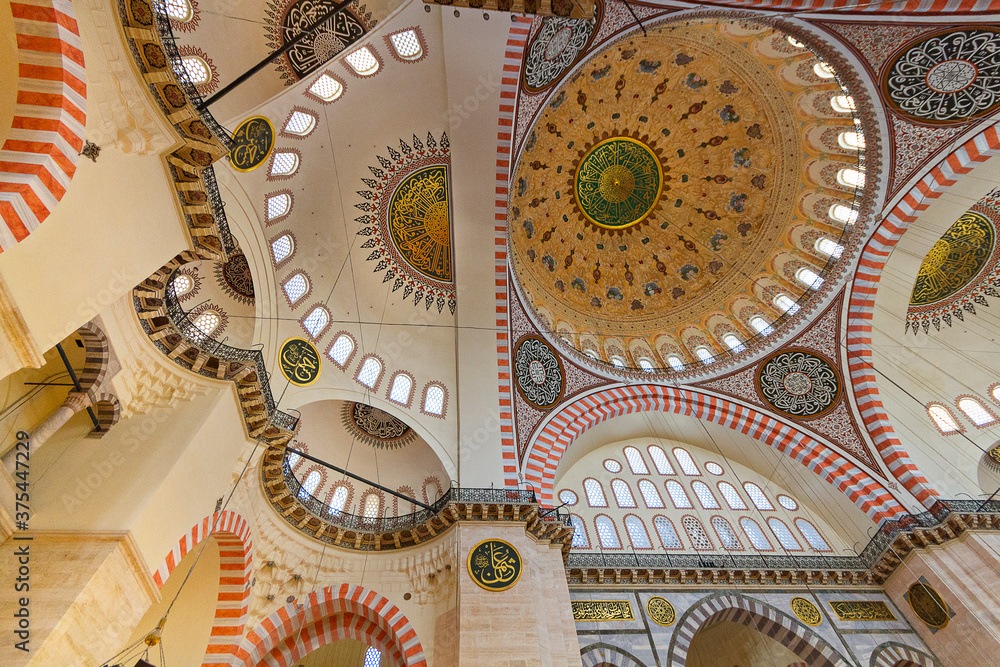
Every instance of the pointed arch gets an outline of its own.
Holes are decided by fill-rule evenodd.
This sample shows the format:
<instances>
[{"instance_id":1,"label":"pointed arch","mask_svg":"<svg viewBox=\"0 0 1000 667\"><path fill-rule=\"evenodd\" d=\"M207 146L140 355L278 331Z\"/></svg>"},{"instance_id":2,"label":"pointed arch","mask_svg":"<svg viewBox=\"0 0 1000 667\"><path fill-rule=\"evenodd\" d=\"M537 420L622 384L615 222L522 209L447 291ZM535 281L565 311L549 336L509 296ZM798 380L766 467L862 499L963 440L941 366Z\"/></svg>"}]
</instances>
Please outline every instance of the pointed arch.
<instances>
[{"instance_id":1,"label":"pointed arch","mask_svg":"<svg viewBox=\"0 0 1000 667\"><path fill-rule=\"evenodd\" d=\"M813 667L849 667L849 663L827 642L801 622L769 605L739 594L715 594L706 597L686 611L678 620L677 628L671 640L665 665L672 667L681 667L685 665L692 641L700 629L720 620L726 620L755 628L783 645Z\"/></svg>"},{"instance_id":2,"label":"pointed arch","mask_svg":"<svg viewBox=\"0 0 1000 667\"><path fill-rule=\"evenodd\" d=\"M771 416L739 404L691 390L659 385L638 384L600 389L564 405L550 414L531 439L522 467L524 478L540 491L541 504L553 506L553 486L559 461L573 442L591 428L614 417L640 412L657 411L688 415L739 431L774 448L804 465L843 493L876 523L907 513L901 504L872 476L836 452L798 429Z\"/></svg>"},{"instance_id":3,"label":"pointed arch","mask_svg":"<svg viewBox=\"0 0 1000 667\"><path fill-rule=\"evenodd\" d=\"M898 642L888 642L879 646L871 653L870 667L942 667L940 662L924 652Z\"/></svg>"},{"instance_id":4,"label":"pointed arch","mask_svg":"<svg viewBox=\"0 0 1000 667\"><path fill-rule=\"evenodd\" d=\"M623 648L604 642L597 642L581 649L581 660L583 667L602 667L608 665L614 665L618 667L645 667L644 663Z\"/></svg>"},{"instance_id":5,"label":"pointed arch","mask_svg":"<svg viewBox=\"0 0 1000 667\"><path fill-rule=\"evenodd\" d=\"M206 517L179 540L178 544L166 557L152 577L158 588L162 588L170 574L188 552L208 537L214 538L219 545L220 561L219 592L214 621L203 661L203 666L229 665L229 661L221 662L221 656L236 654L237 643L244 633L249 603L253 545L249 525L240 515L231 511L225 510Z\"/></svg>"},{"instance_id":6,"label":"pointed arch","mask_svg":"<svg viewBox=\"0 0 1000 667\"><path fill-rule=\"evenodd\" d=\"M374 591L359 586L343 584L311 592L302 602L301 609L297 609L298 600L294 600L275 611L248 632L235 651L236 664L245 667L255 667L276 664L292 665L309 653L342 638L352 638L366 643L389 655L394 664L406 667L427 667L422 646L410 622L397 606Z\"/></svg>"}]
</instances>

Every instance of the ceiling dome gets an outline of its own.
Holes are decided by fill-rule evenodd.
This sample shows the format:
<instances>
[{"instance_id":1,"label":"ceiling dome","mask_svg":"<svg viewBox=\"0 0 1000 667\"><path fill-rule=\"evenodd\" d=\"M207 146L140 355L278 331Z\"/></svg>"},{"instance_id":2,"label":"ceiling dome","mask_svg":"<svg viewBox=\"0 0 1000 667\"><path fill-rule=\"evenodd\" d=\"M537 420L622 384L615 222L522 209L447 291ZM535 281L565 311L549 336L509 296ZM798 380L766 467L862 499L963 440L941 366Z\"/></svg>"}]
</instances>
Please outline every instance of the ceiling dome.
<instances>
[{"instance_id":1,"label":"ceiling dome","mask_svg":"<svg viewBox=\"0 0 1000 667\"><path fill-rule=\"evenodd\" d=\"M625 39L595 54L554 94L528 134L513 176L509 211L511 257L523 294L543 321L581 351L613 341L627 367L638 365L634 347L662 352L674 348L686 364L694 361L693 348L703 344L716 357L730 350L721 341L730 332L743 343L758 333L747 324L751 310L770 322L781 317L762 290L785 292L794 302L807 291L787 274L789 262L821 274L828 259L799 243L794 227L814 223L803 212L801 197L806 190L819 192L829 184L815 182L811 162L824 156L807 139L808 131L827 122L855 130L852 117L825 119L797 99L817 86L843 92L835 79L818 76L812 68L820 62L809 50L772 28L725 22L694 23L687 25L663 25ZM816 230L835 241L844 228L818 225ZM853 209L853 187L833 192ZM845 157L844 167L857 167L857 151ZM647 353L654 367L667 363Z\"/></svg>"}]
</instances>

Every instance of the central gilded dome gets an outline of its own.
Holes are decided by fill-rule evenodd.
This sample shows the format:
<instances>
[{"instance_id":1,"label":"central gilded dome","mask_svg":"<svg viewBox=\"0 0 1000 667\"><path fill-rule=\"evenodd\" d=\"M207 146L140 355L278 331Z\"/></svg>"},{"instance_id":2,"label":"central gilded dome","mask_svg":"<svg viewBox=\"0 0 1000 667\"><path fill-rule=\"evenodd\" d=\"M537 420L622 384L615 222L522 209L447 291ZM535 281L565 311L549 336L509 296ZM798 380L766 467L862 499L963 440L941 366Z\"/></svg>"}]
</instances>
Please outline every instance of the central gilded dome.
<instances>
[{"instance_id":1,"label":"central gilded dome","mask_svg":"<svg viewBox=\"0 0 1000 667\"><path fill-rule=\"evenodd\" d=\"M804 87L793 78L776 76L776 67L787 55L771 45L797 52L788 57L812 68L815 56L770 27L754 27L751 38L734 22L710 22L659 26L596 52L550 99L528 133L514 172L509 207L509 236L513 268L531 305L553 328L604 340L616 336L624 347L639 337L651 351L663 335L683 346L685 326L708 329L707 319L715 314L732 318L727 309L740 294L759 304L753 285L761 275L775 272L774 259L781 250L793 250L787 233L795 217L797 199L807 180L804 119L793 104L793 96ZM744 326L731 327L742 339L753 335Z\"/></svg>"}]
</instances>

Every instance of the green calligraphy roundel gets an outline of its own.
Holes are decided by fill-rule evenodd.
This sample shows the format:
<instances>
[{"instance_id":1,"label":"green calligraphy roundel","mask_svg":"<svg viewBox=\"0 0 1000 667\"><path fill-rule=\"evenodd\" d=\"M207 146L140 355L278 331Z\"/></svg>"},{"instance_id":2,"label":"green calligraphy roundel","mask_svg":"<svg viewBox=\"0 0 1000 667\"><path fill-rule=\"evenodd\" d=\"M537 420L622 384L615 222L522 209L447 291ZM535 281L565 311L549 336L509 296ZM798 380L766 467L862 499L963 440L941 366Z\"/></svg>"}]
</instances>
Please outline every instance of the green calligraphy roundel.
<instances>
[{"instance_id":1,"label":"green calligraphy roundel","mask_svg":"<svg viewBox=\"0 0 1000 667\"><path fill-rule=\"evenodd\" d=\"M629 137L612 137L594 145L581 160L574 178L575 194L580 211L590 222L607 229L623 229L643 221L656 207L663 189L663 176L659 159L649 146Z\"/></svg>"},{"instance_id":2,"label":"green calligraphy roundel","mask_svg":"<svg viewBox=\"0 0 1000 667\"><path fill-rule=\"evenodd\" d=\"M476 545L470 552L468 558L468 568L470 576L481 587L487 590L497 592L507 590L516 584L522 572L522 561L518 551L510 544L500 539L487 539Z\"/></svg>"},{"instance_id":3,"label":"green calligraphy roundel","mask_svg":"<svg viewBox=\"0 0 1000 667\"><path fill-rule=\"evenodd\" d=\"M279 361L282 373L288 381L297 386L308 386L317 380L321 371L321 358L315 346L301 338L290 338L283 343L279 353Z\"/></svg>"}]
</instances>

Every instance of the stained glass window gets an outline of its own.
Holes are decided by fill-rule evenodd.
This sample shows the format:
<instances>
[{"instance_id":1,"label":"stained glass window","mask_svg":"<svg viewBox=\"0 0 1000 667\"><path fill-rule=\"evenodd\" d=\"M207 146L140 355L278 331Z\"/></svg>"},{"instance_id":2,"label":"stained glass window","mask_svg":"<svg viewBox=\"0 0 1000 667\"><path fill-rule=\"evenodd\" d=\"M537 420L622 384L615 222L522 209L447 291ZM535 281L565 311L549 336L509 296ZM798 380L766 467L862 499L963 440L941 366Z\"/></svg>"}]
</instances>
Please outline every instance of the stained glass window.
<instances>
[{"instance_id":1,"label":"stained glass window","mask_svg":"<svg viewBox=\"0 0 1000 667\"><path fill-rule=\"evenodd\" d=\"M338 98L343 93L343 85L334 78L329 75L324 73L310 86L309 92L315 96L327 102L330 102Z\"/></svg>"},{"instance_id":2,"label":"stained glass window","mask_svg":"<svg viewBox=\"0 0 1000 667\"><path fill-rule=\"evenodd\" d=\"M346 485L341 485L336 487L330 499L329 503L330 513L338 514L343 511L348 495L348 489Z\"/></svg>"},{"instance_id":3,"label":"stained glass window","mask_svg":"<svg viewBox=\"0 0 1000 667\"><path fill-rule=\"evenodd\" d=\"M559 492L559 498L561 502L567 505L572 506L577 504L578 500L578 496L572 491L568 489L564 489Z\"/></svg>"},{"instance_id":4,"label":"stained glass window","mask_svg":"<svg viewBox=\"0 0 1000 667\"><path fill-rule=\"evenodd\" d=\"M630 446L623 449L630 468L633 474L640 475L648 475L649 471L638 449Z\"/></svg>"},{"instance_id":5,"label":"stained glass window","mask_svg":"<svg viewBox=\"0 0 1000 667\"><path fill-rule=\"evenodd\" d=\"M306 112L296 110L290 116L283 129L287 133L304 136L310 133L316 125L317 120L315 116Z\"/></svg>"},{"instance_id":6,"label":"stained glass window","mask_svg":"<svg viewBox=\"0 0 1000 667\"><path fill-rule=\"evenodd\" d=\"M595 524L601 546L605 548L620 548L620 543L617 536L617 533L612 522L608 517L602 516L595 517Z\"/></svg>"},{"instance_id":7,"label":"stained glass window","mask_svg":"<svg viewBox=\"0 0 1000 667\"><path fill-rule=\"evenodd\" d=\"M774 510L773 506L759 486L751 482L744 483L744 489L757 509L762 510Z\"/></svg>"},{"instance_id":8,"label":"stained glass window","mask_svg":"<svg viewBox=\"0 0 1000 667\"><path fill-rule=\"evenodd\" d=\"M647 532L641 520L637 517L633 515L625 516L624 523L632 545L635 549L650 549L652 546Z\"/></svg>"},{"instance_id":9,"label":"stained glass window","mask_svg":"<svg viewBox=\"0 0 1000 667\"><path fill-rule=\"evenodd\" d=\"M654 517L654 526L658 534L664 549L681 549L683 546L679 537L671 521L665 517L661 516Z\"/></svg>"},{"instance_id":10,"label":"stained glass window","mask_svg":"<svg viewBox=\"0 0 1000 667\"><path fill-rule=\"evenodd\" d=\"M682 523L687 534L695 550L713 550L713 544L701 523L697 518L687 516L682 518Z\"/></svg>"},{"instance_id":11,"label":"stained glass window","mask_svg":"<svg viewBox=\"0 0 1000 667\"><path fill-rule=\"evenodd\" d=\"M967 417L978 427L984 426L995 422L996 418L987 411L977 400L967 397L958 400L958 406Z\"/></svg>"},{"instance_id":12,"label":"stained glass window","mask_svg":"<svg viewBox=\"0 0 1000 667\"><path fill-rule=\"evenodd\" d=\"M414 30L411 29L392 34L390 38L393 47L397 54L400 58L410 60L419 58L422 53L422 48L419 40Z\"/></svg>"},{"instance_id":13,"label":"stained glass window","mask_svg":"<svg viewBox=\"0 0 1000 667\"><path fill-rule=\"evenodd\" d=\"M671 498L672 502L677 509L687 509L694 508L683 487L677 482L673 480L668 480L665 486L667 491Z\"/></svg>"},{"instance_id":14,"label":"stained glass window","mask_svg":"<svg viewBox=\"0 0 1000 667\"><path fill-rule=\"evenodd\" d=\"M928 413L942 432L946 433L959 431L960 427L951 414L945 407L937 404L933 404L928 407Z\"/></svg>"},{"instance_id":15,"label":"stained glass window","mask_svg":"<svg viewBox=\"0 0 1000 667\"><path fill-rule=\"evenodd\" d=\"M750 541L754 548L760 550L769 551L774 549L760 527L754 520L747 518L741 518L740 523L744 533Z\"/></svg>"},{"instance_id":16,"label":"stained glass window","mask_svg":"<svg viewBox=\"0 0 1000 667\"><path fill-rule=\"evenodd\" d=\"M769 526L784 549L789 550L801 550L801 546L789 529L783 522L775 518L770 518L767 522Z\"/></svg>"},{"instance_id":17,"label":"stained glass window","mask_svg":"<svg viewBox=\"0 0 1000 667\"><path fill-rule=\"evenodd\" d=\"M623 480L617 479L611 481L611 485L618 507L623 508L633 508L637 506L633 495L629 487Z\"/></svg>"},{"instance_id":18,"label":"stained glass window","mask_svg":"<svg viewBox=\"0 0 1000 667\"><path fill-rule=\"evenodd\" d=\"M571 520L574 527L574 532L571 546L574 548L585 548L589 546L584 523L580 517L575 515L571 515Z\"/></svg>"},{"instance_id":19,"label":"stained glass window","mask_svg":"<svg viewBox=\"0 0 1000 667\"><path fill-rule=\"evenodd\" d=\"M744 510L748 509L745 503L734 486L725 481L718 483L718 487L729 507L734 510Z\"/></svg>"},{"instance_id":20,"label":"stained glass window","mask_svg":"<svg viewBox=\"0 0 1000 667\"><path fill-rule=\"evenodd\" d=\"M607 507L607 501L602 487L598 481L589 477L584 482L584 487L589 507Z\"/></svg>"},{"instance_id":21,"label":"stained glass window","mask_svg":"<svg viewBox=\"0 0 1000 667\"><path fill-rule=\"evenodd\" d=\"M423 410L427 413L437 415L443 415L444 411L446 395L443 387L437 384L428 385L425 395Z\"/></svg>"},{"instance_id":22,"label":"stained glass window","mask_svg":"<svg viewBox=\"0 0 1000 667\"><path fill-rule=\"evenodd\" d=\"M723 547L728 550L740 550L743 548L741 543L730 523L725 519L721 517L714 517L711 521L713 527Z\"/></svg>"},{"instance_id":23,"label":"stained glass window","mask_svg":"<svg viewBox=\"0 0 1000 667\"><path fill-rule=\"evenodd\" d=\"M380 378L382 371L382 364L376 357L367 357L364 361L358 373L357 380L362 384L370 388L374 388Z\"/></svg>"},{"instance_id":24,"label":"stained glass window","mask_svg":"<svg viewBox=\"0 0 1000 667\"><path fill-rule=\"evenodd\" d=\"M829 551L830 548L813 524L806 520L800 518L795 520L795 524L805 539L814 550L819 551Z\"/></svg>"},{"instance_id":25,"label":"stained glass window","mask_svg":"<svg viewBox=\"0 0 1000 667\"><path fill-rule=\"evenodd\" d=\"M664 503L654 484L648 480L639 480L638 487L644 499L645 504L649 509L658 508L664 508Z\"/></svg>"},{"instance_id":26,"label":"stained glass window","mask_svg":"<svg viewBox=\"0 0 1000 667\"><path fill-rule=\"evenodd\" d=\"M307 316L303 321L303 325L307 332L314 338L318 338L321 333L325 330L329 322L329 314L325 308L321 306L316 306Z\"/></svg>"},{"instance_id":27,"label":"stained glass window","mask_svg":"<svg viewBox=\"0 0 1000 667\"><path fill-rule=\"evenodd\" d=\"M373 52L367 47L362 47L345 56L345 60L358 75L370 75L375 73L379 68L379 63Z\"/></svg>"},{"instance_id":28,"label":"stained glass window","mask_svg":"<svg viewBox=\"0 0 1000 667\"><path fill-rule=\"evenodd\" d=\"M369 647L366 652L364 664L364 667L379 667L381 660L381 653L373 647Z\"/></svg>"},{"instance_id":29,"label":"stained glass window","mask_svg":"<svg viewBox=\"0 0 1000 667\"><path fill-rule=\"evenodd\" d=\"M679 464L684 474L690 476L696 476L701 474L689 453L685 450L681 448L673 448L673 453Z\"/></svg>"},{"instance_id":30,"label":"stained glass window","mask_svg":"<svg viewBox=\"0 0 1000 667\"><path fill-rule=\"evenodd\" d=\"M720 507L707 485L700 481L693 481L692 487L701 505L705 509L717 509Z\"/></svg>"},{"instance_id":31,"label":"stained glass window","mask_svg":"<svg viewBox=\"0 0 1000 667\"><path fill-rule=\"evenodd\" d=\"M378 518L381 514L381 499L377 493L369 493L364 500L362 514L365 518Z\"/></svg>"},{"instance_id":32,"label":"stained glass window","mask_svg":"<svg viewBox=\"0 0 1000 667\"><path fill-rule=\"evenodd\" d=\"M656 468L661 475L673 475L675 472L670 462L661 448L652 444L647 449Z\"/></svg>"},{"instance_id":33,"label":"stained glass window","mask_svg":"<svg viewBox=\"0 0 1000 667\"><path fill-rule=\"evenodd\" d=\"M321 479L319 471L313 470L307 476L301 487L298 495L300 498L304 498L310 495L314 495Z\"/></svg>"},{"instance_id":34,"label":"stained glass window","mask_svg":"<svg viewBox=\"0 0 1000 667\"><path fill-rule=\"evenodd\" d=\"M389 396L391 401L404 405L408 404L411 396L413 383L411 377L403 373L399 373L393 380Z\"/></svg>"},{"instance_id":35,"label":"stained glass window","mask_svg":"<svg viewBox=\"0 0 1000 667\"><path fill-rule=\"evenodd\" d=\"M275 262L278 263L286 259L292 254L293 248L293 240L291 236L287 234L285 234L272 241L271 245L273 257Z\"/></svg>"}]
</instances>

